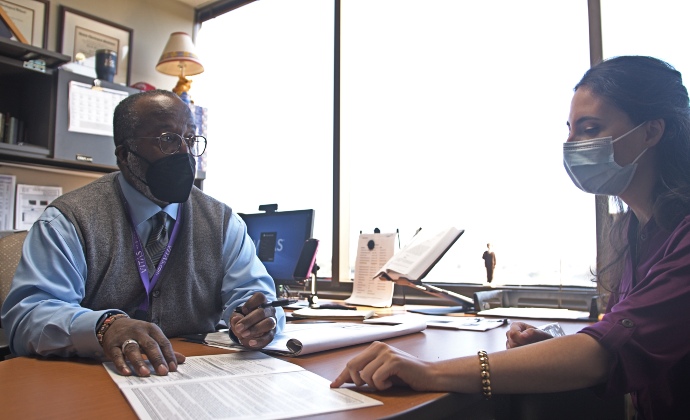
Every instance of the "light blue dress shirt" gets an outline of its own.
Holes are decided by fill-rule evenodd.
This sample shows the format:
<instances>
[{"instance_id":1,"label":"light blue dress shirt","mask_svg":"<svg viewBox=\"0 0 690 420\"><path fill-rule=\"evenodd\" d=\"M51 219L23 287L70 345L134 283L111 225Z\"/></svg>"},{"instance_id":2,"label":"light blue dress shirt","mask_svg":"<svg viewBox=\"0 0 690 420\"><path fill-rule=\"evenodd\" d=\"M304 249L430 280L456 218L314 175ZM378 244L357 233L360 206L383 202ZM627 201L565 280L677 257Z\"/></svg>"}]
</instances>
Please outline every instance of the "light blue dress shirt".
<instances>
[{"instance_id":1,"label":"light blue dress shirt","mask_svg":"<svg viewBox=\"0 0 690 420\"><path fill-rule=\"evenodd\" d=\"M2 307L2 326L9 338L11 351L17 355L55 355L64 357L75 356L100 358L104 356L102 349L96 338L95 329L100 318L106 311L95 311L79 306L85 294L85 281L87 274L86 260L75 227L60 211L50 206L31 228L24 243L22 258L17 268L11 289ZM224 303L222 318L226 323L234 309L242 304L256 292L263 292L269 300L275 300L275 286L262 263L257 259L255 245L248 236L244 222L233 212L229 222L224 243L223 260L225 267L221 298ZM136 190L121 175L117 178L130 208L133 221L140 238L147 238L155 223L152 217L162 209ZM276 308L277 332L281 331L285 323L285 316L282 308ZM163 209L173 220L177 217L178 203L171 203Z\"/></svg>"}]
</instances>

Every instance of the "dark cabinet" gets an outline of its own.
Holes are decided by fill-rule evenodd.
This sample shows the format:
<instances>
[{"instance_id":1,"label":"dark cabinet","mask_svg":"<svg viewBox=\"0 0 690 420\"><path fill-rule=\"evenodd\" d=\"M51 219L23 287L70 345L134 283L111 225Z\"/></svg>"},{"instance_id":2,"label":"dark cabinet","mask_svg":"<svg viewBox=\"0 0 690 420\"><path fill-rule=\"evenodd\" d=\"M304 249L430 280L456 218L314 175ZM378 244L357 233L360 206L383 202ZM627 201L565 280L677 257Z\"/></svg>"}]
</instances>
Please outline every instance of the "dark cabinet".
<instances>
[{"instance_id":1,"label":"dark cabinet","mask_svg":"<svg viewBox=\"0 0 690 420\"><path fill-rule=\"evenodd\" d=\"M70 119L69 105L70 95L70 82L76 82L92 86L95 79L68 71L59 69L57 72L56 83L55 130L52 157L57 160L61 160L77 162L84 162L112 166L115 170L116 162L114 153L115 149L113 137L79 132L73 132L68 130ZM100 81L100 86L106 89L134 94L140 90L107 82Z\"/></svg>"},{"instance_id":2,"label":"dark cabinet","mask_svg":"<svg viewBox=\"0 0 690 420\"><path fill-rule=\"evenodd\" d=\"M4 154L34 157L47 157L51 155L52 140L54 136L54 115L55 99L54 78L55 68L69 60L68 56L41 49L4 38L0 38L0 110L6 118L13 117L21 121L24 126L23 144L16 144L0 143L0 153Z\"/></svg>"},{"instance_id":3,"label":"dark cabinet","mask_svg":"<svg viewBox=\"0 0 690 420\"><path fill-rule=\"evenodd\" d=\"M53 166L102 172L110 172L117 169L114 154L114 146L112 136L94 135L69 131L69 96L70 82L75 81L92 85L94 79L57 68L71 60L68 56L28 45L4 38L0 38L0 112L22 121L23 133L17 144L0 142L0 160ZM139 92L139 90L107 82L101 82L102 87L132 93Z\"/></svg>"}]
</instances>

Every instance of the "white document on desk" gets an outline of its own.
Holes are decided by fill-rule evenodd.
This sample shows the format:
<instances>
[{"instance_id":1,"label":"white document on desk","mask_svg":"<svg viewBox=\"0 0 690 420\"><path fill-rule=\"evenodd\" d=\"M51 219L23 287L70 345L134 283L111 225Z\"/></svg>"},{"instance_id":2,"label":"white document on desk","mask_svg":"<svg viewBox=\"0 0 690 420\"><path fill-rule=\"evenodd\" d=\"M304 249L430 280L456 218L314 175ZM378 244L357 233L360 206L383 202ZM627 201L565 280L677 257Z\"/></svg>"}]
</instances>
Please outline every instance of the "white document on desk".
<instances>
[{"instance_id":1,"label":"white document on desk","mask_svg":"<svg viewBox=\"0 0 690 420\"><path fill-rule=\"evenodd\" d=\"M385 281L374 277L378 272L393 256L395 252L395 245L396 233L360 234L358 244L355 268L353 290L352 295L344 302L354 305L363 305L375 307L391 307L395 283L389 281Z\"/></svg>"},{"instance_id":2,"label":"white document on desk","mask_svg":"<svg viewBox=\"0 0 690 420\"><path fill-rule=\"evenodd\" d=\"M412 322L425 322L428 328L435 328L478 331L485 331L505 325L508 321L504 318L489 318L462 316L439 316L408 313L366 319L362 322L366 324L375 324L394 325Z\"/></svg>"},{"instance_id":3,"label":"white document on desk","mask_svg":"<svg viewBox=\"0 0 690 420\"><path fill-rule=\"evenodd\" d=\"M403 325L367 325L359 323L333 322L305 323L288 323L280 334L277 334L272 342L261 350L284 356L298 356L360 344L405 335L422 331L426 328L426 324L421 320L407 323ZM234 349L245 349L232 341L226 331L206 334L203 339L192 339L214 347Z\"/></svg>"},{"instance_id":4,"label":"white document on desk","mask_svg":"<svg viewBox=\"0 0 690 420\"><path fill-rule=\"evenodd\" d=\"M230 354L188 357L184 363L178 366L178 372L172 372L165 376L153 376L146 378L133 376L127 377L117 374L111 362L104 363L105 368L127 399L140 419L200 419L204 418L223 419L283 419L381 405L379 401L344 388L330 389L330 381L291 363L277 359L259 352L238 352Z\"/></svg>"},{"instance_id":5,"label":"white document on desk","mask_svg":"<svg viewBox=\"0 0 690 420\"><path fill-rule=\"evenodd\" d=\"M481 311L480 310L477 314L481 316L497 316L513 318L524 318L547 319L568 320L589 319L589 312L579 311L561 308L545 308L523 307L499 307Z\"/></svg>"},{"instance_id":6,"label":"white document on desk","mask_svg":"<svg viewBox=\"0 0 690 420\"><path fill-rule=\"evenodd\" d=\"M360 344L381 340L423 331L427 326L424 322L420 321L397 325L369 325L357 323L347 323L341 322L310 324L288 324L283 332L279 335L269 344L263 350L286 356L298 356Z\"/></svg>"}]
</instances>

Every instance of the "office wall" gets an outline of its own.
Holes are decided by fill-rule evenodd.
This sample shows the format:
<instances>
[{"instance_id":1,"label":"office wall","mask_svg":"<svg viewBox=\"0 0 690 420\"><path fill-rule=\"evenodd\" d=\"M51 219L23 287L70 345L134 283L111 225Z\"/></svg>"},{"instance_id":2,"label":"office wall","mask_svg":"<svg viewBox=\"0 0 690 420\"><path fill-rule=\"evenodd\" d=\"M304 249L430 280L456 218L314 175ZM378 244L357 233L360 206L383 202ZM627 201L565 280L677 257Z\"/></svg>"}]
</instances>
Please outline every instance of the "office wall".
<instances>
[{"instance_id":1,"label":"office wall","mask_svg":"<svg viewBox=\"0 0 690 420\"><path fill-rule=\"evenodd\" d=\"M85 185L104 175L103 173L96 172L68 170L38 165L31 165L17 164L6 162L0 162L0 174L9 175L15 175L17 184L23 184L49 186L57 186L62 187L64 194Z\"/></svg>"},{"instance_id":2,"label":"office wall","mask_svg":"<svg viewBox=\"0 0 690 420\"><path fill-rule=\"evenodd\" d=\"M133 29L133 42L131 60L131 83L144 81L157 87L169 90L176 85L177 77L163 75L155 70L155 66L171 32L182 31L192 34L194 19L194 9L190 6L171 0L52 0L50 4L48 35L48 50L57 51L58 38L59 6L62 5Z\"/></svg>"}]
</instances>

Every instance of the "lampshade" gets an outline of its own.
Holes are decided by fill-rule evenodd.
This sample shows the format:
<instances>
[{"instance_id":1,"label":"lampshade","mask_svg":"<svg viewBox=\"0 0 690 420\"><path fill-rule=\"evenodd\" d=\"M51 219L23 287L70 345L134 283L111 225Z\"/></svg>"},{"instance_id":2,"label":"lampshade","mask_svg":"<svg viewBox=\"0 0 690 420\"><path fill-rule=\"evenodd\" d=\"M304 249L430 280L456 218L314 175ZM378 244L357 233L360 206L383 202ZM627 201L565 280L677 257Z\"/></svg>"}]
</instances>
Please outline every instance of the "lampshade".
<instances>
[{"instance_id":1,"label":"lampshade","mask_svg":"<svg viewBox=\"0 0 690 420\"><path fill-rule=\"evenodd\" d=\"M182 77L186 75L193 75L201 73L205 70L196 53L195 46L191 38L187 33L181 32L175 32L171 34L157 65L156 68L159 72L170 75L177 75Z\"/></svg>"}]
</instances>

